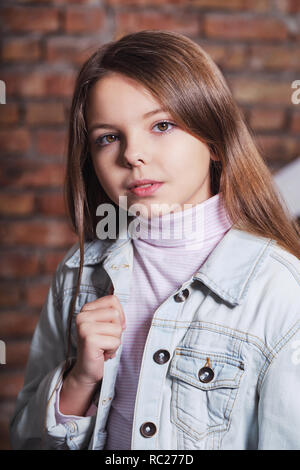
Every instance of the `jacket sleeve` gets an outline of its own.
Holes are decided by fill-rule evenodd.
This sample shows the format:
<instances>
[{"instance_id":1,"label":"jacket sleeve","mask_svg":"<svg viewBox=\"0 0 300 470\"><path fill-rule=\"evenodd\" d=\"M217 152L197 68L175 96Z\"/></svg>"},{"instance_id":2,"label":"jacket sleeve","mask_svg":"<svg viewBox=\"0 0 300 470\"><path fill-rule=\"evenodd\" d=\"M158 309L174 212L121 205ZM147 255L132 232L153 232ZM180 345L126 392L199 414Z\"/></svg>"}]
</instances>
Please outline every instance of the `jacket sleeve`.
<instances>
[{"instance_id":1,"label":"jacket sleeve","mask_svg":"<svg viewBox=\"0 0 300 470\"><path fill-rule=\"evenodd\" d=\"M94 426L95 416L89 416L76 420L71 417L62 424L56 421L55 408L56 391L61 384L63 367L65 363L66 339L66 333L62 318L62 312L58 312L56 300L58 269L49 289L47 298L43 306L40 317L33 336L25 374L24 385L17 398L16 407L10 425L10 432L11 448L16 449L78 449L87 448Z\"/></svg>"},{"instance_id":2,"label":"jacket sleeve","mask_svg":"<svg viewBox=\"0 0 300 470\"><path fill-rule=\"evenodd\" d=\"M299 398L300 392L300 327L299 322L289 331L288 339L285 337L278 345L278 351L265 373L260 393L258 409L259 440L258 449L263 450L300 450L300 402Z\"/></svg>"}]
</instances>

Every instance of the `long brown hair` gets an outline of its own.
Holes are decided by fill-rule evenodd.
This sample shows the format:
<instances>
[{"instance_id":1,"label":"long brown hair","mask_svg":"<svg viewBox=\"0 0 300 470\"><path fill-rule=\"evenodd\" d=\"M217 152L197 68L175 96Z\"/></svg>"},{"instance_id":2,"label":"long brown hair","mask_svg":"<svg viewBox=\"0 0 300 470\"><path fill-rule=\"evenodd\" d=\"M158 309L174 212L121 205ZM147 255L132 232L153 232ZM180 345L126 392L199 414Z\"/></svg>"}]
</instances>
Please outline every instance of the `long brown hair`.
<instances>
[{"instance_id":1,"label":"long brown hair","mask_svg":"<svg viewBox=\"0 0 300 470\"><path fill-rule=\"evenodd\" d=\"M118 210L117 205L109 199L99 183L94 170L88 146L86 118L86 104L89 91L95 82L111 72L117 72L134 79L150 91L153 95L184 129L199 138L209 146L211 153L218 157L218 161L211 160L210 174L212 195L222 192L226 209L235 228L275 240L278 244L300 259L300 232L274 188L272 176L254 143L251 131L246 125L221 72L209 55L199 45L183 35L169 31L153 30L143 30L126 35L116 40L107 43L95 51L82 67L77 78L71 107L69 127L68 155L65 184L65 199L73 228L79 238L80 248L80 264L77 287L70 315L70 325L75 300L78 294L83 264L84 241L96 238L96 209L99 204L109 201Z\"/></svg>"}]
</instances>

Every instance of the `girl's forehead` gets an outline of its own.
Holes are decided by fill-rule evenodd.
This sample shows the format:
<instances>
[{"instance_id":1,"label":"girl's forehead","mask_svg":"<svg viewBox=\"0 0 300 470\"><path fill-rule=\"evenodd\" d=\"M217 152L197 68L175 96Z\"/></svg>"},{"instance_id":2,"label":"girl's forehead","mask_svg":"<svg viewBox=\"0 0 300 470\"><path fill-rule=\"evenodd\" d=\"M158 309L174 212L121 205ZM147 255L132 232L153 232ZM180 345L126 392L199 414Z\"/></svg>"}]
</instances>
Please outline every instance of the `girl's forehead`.
<instances>
[{"instance_id":1,"label":"girl's forehead","mask_svg":"<svg viewBox=\"0 0 300 470\"><path fill-rule=\"evenodd\" d=\"M117 100L119 97L128 96L129 97L134 96L140 100L145 102L150 101L154 103L158 104L158 102L148 89L141 83L131 78L121 74L117 73L111 73L101 78L95 83L91 89L92 94L98 96L103 100L109 97L110 101L115 96Z\"/></svg>"},{"instance_id":2,"label":"girl's forehead","mask_svg":"<svg viewBox=\"0 0 300 470\"><path fill-rule=\"evenodd\" d=\"M161 109L161 112L166 111L158 100L141 84L132 79L123 76L119 74L104 76L96 82L90 90L87 102L87 110L89 115L97 115L98 118L102 117L107 119L111 116L117 116L121 114L128 116L150 117L151 113L155 110Z\"/></svg>"}]
</instances>

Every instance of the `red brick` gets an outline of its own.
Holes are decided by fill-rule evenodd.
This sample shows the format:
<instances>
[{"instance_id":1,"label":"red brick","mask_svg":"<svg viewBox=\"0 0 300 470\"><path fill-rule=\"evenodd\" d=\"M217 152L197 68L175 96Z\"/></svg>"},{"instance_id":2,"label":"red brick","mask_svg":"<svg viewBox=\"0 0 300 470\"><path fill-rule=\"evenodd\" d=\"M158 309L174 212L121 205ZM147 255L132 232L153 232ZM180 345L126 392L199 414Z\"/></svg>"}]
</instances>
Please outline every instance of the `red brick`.
<instances>
[{"instance_id":1,"label":"red brick","mask_svg":"<svg viewBox=\"0 0 300 470\"><path fill-rule=\"evenodd\" d=\"M246 15L237 15L207 14L204 19L203 26L203 30L206 36L210 38L234 39L243 40L280 40L288 38L288 31L284 22L279 19L268 17L249 17Z\"/></svg>"},{"instance_id":2,"label":"red brick","mask_svg":"<svg viewBox=\"0 0 300 470\"><path fill-rule=\"evenodd\" d=\"M19 304L22 297L22 291L20 287L16 285L9 285L7 282L3 283L1 281L0 288L0 307L14 307Z\"/></svg>"},{"instance_id":3,"label":"red brick","mask_svg":"<svg viewBox=\"0 0 300 470\"><path fill-rule=\"evenodd\" d=\"M201 9L202 8L206 9L227 10L231 11L240 10L248 10L262 12L267 11L269 7L269 0L168 0L168 5L173 5L186 7L191 5L195 8ZM126 6L145 7L158 6L162 6L162 0L108 0L107 2L111 7L122 6L120 7Z\"/></svg>"},{"instance_id":4,"label":"red brick","mask_svg":"<svg viewBox=\"0 0 300 470\"><path fill-rule=\"evenodd\" d=\"M33 246L37 245L41 246L58 247L68 246L74 243L76 239L69 226L65 221L48 221L27 221L7 222L0 227L0 238L1 236L3 246L13 246L17 244L22 244L26 246Z\"/></svg>"},{"instance_id":5,"label":"red brick","mask_svg":"<svg viewBox=\"0 0 300 470\"><path fill-rule=\"evenodd\" d=\"M5 402L1 401L0 404L0 421L2 422L10 419L14 411L15 404L14 400L10 400Z\"/></svg>"},{"instance_id":6,"label":"red brick","mask_svg":"<svg viewBox=\"0 0 300 470\"><path fill-rule=\"evenodd\" d=\"M65 36L61 37L57 37L49 38L46 44L46 60L51 63L58 62L70 62L79 65L83 64L92 54L99 46L99 42L89 38L83 37L72 37Z\"/></svg>"},{"instance_id":7,"label":"red brick","mask_svg":"<svg viewBox=\"0 0 300 470\"><path fill-rule=\"evenodd\" d=\"M65 173L65 165L58 163L39 163L35 161L24 161L14 162L5 160L1 162L0 173L0 183L4 186L19 188L26 188L50 186L51 187L60 187L63 185Z\"/></svg>"},{"instance_id":8,"label":"red brick","mask_svg":"<svg viewBox=\"0 0 300 470\"><path fill-rule=\"evenodd\" d=\"M209 54L219 67L221 67L225 70L233 69L238 69L246 66L248 58L248 54L247 47L243 45L237 44L229 44L225 46L217 44L205 44L203 47L205 51Z\"/></svg>"},{"instance_id":9,"label":"red brick","mask_svg":"<svg viewBox=\"0 0 300 470\"><path fill-rule=\"evenodd\" d=\"M76 72L64 71L63 73L42 70L27 73L26 72L17 74L12 72L6 71L2 71L2 80L4 80L6 84L6 92L8 97L12 96L19 97L33 97L37 98L44 97L70 97L73 93L76 76Z\"/></svg>"},{"instance_id":10,"label":"red brick","mask_svg":"<svg viewBox=\"0 0 300 470\"><path fill-rule=\"evenodd\" d=\"M62 102L57 102L53 103L28 103L26 106L26 122L31 125L50 124L62 124L66 122L65 114L64 110L64 106Z\"/></svg>"},{"instance_id":11,"label":"red brick","mask_svg":"<svg viewBox=\"0 0 300 470\"><path fill-rule=\"evenodd\" d=\"M2 60L12 62L21 62L19 61L28 62L33 62L39 60L41 57L41 42L38 40L28 40L24 38L11 38L5 40L2 46Z\"/></svg>"},{"instance_id":12,"label":"red brick","mask_svg":"<svg viewBox=\"0 0 300 470\"><path fill-rule=\"evenodd\" d=\"M235 98L240 104L254 104L256 103L260 105L264 104L291 105L291 82L282 82L263 79L240 77L236 78L234 77L228 78L228 82Z\"/></svg>"},{"instance_id":13,"label":"red brick","mask_svg":"<svg viewBox=\"0 0 300 470\"><path fill-rule=\"evenodd\" d=\"M161 11L152 11L146 12L142 10L139 12L120 12L116 11L116 28L115 39L117 39L121 36L128 33L144 29L165 29L184 34L197 35L199 32L200 25L198 17L193 13L183 12L179 15L171 12L169 13Z\"/></svg>"},{"instance_id":14,"label":"red brick","mask_svg":"<svg viewBox=\"0 0 300 470\"><path fill-rule=\"evenodd\" d=\"M27 314L19 312L9 312L0 314L1 336L4 340L11 338L31 337L37 324L39 318L39 314Z\"/></svg>"},{"instance_id":15,"label":"red brick","mask_svg":"<svg viewBox=\"0 0 300 470\"><path fill-rule=\"evenodd\" d=\"M9 424L15 408L15 399L9 399L3 400L0 404L0 450L11 450L9 435Z\"/></svg>"},{"instance_id":16,"label":"red brick","mask_svg":"<svg viewBox=\"0 0 300 470\"><path fill-rule=\"evenodd\" d=\"M225 61L227 56L227 52L228 50L227 46L219 44L213 44L209 42L205 42L205 43L201 40L200 45L211 57L217 64L223 64Z\"/></svg>"},{"instance_id":17,"label":"red brick","mask_svg":"<svg viewBox=\"0 0 300 470\"><path fill-rule=\"evenodd\" d=\"M31 143L31 138L29 132L24 128L16 128L18 129L0 130L0 147L3 152L9 152L15 153L13 152L23 153L28 151L30 147Z\"/></svg>"},{"instance_id":18,"label":"red brick","mask_svg":"<svg viewBox=\"0 0 300 470\"><path fill-rule=\"evenodd\" d=\"M55 4L60 5L84 5L88 6L91 5L99 5L99 3L102 3L98 0L55 0ZM33 1L39 3L49 2L49 0L21 0L30 2Z\"/></svg>"},{"instance_id":19,"label":"red brick","mask_svg":"<svg viewBox=\"0 0 300 470\"><path fill-rule=\"evenodd\" d=\"M30 307L41 308L45 302L46 301L50 285L50 282L46 284L36 283L32 285L27 286L25 290L25 299L26 305Z\"/></svg>"},{"instance_id":20,"label":"red brick","mask_svg":"<svg viewBox=\"0 0 300 470\"><path fill-rule=\"evenodd\" d=\"M250 67L259 70L271 69L278 70L283 69L300 70L300 48L296 45L288 44L290 45L275 46L271 45L267 46L261 45L252 45L249 50L250 57L249 62Z\"/></svg>"},{"instance_id":21,"label":"red brick","mask_svg":"<svg viewBox=\"0 0 300 470\"><path fill-rule=\"evenodd\" d=\"M296 139L282 136L266 135L259 135L254 139L259 146L265 156L267 161L278 160L287 163L293 160L299 154L300 150L300 146Z\"/></svg>"},{"instance_id":22,"label":"red brick","mask_svg":"<svg viewBox=\"0 0 300 470\"><path fill-rule=\"evenodd\" d=\"M54 274L58 265L62 260L67 252L64 250L61 251L58 251L47 253L43 256L41 261L42 263L42 269L44 273L50 274Z\"/></svg>"},{"instance_id":23,"label":"red brick","mask_svg":"<svg viewBox=\"0 0 300 470\"><path fill-rule=\"evenodd\" d=\"M276 3L275 3L280 12L291 14L289 13L296 13L300 12L300 4L299 0L275 0Z\"/></svg>"},{"instance_id":24,"label":"red brick","mask_svg":"<svg viewBox=\"0 0 300 470\"><path fill-rule=\"evenodd\" d=\"M0 450L12 450L11 447L10 442L9 425L10 421L7 421L5 424L2 419L0 422Z\"/></svg>"},{"instance_id":25,"label":"red brick","mask_svg":"<svg viewBox=\"0 0 300 470\"><path fill-rule=\"evenodd\" d=\"M291 129L292 132L297 134L300 135L300 112L298 111L299 112L294 112L292 116Z\"/></svg>"},{"instance_id":26,"label":"red brick","mask_svg":"<svg viewBox=\"0 0 300 470\"><path fill-rule=\"evenodd\" d=\"M6 92L8 98L12 96L17 98L22 97L42 97L47 96L47 80L48 76L43 72L24 72L16 74L16 73L5 71L2 74L4 80L6 84Z\"/></svg>"},{"instance_id":27,"label":"red brick","mask_svg":"<svg viewBox=\"0 0 300 470\"><path fill-rule=\"evenodd\" d=\"M153 6L158 7L162 5L162 0L107 0L107 2L106 3L112 7L126 7L130 6L139 7L149 7ZM197 3L197 0L184 0L168 0L168 4L171 5L183 5L185 6L192 3L195 4Z\"/></svg>"},{"instance_id":28,"label":"red brick","mask_svg":"<svg viewBox=\"0 0 300 470\"><path fill-rule=\"evenodd\" d=\"M49 75L46 80L46 84L47 94L50 96L66 97L68 98L72 96L74 88L75 81L77 73L75 72L72 73L64 71L66 72L59 74L53 74Z\"/></svg>"},{"instance_id":29,"label":"red brick","mask_svg":"<svg viewBox=\"0 0 300 470\"><path fill-rule=\"evenodd\" d=\"M190 5L198 9L223 10L235 11L236 10L248 10L262 12L268 10L270 5L269 0L168 0L168 5L177 5L185 7ZM128 6L143 7L148 6L150 7L154 5L157 6L161 6L163 2L160 0L108 0L107 3L112 6Z\"/></svg>"},{"instance_id":30,"label":"red brick","mask_svg":"<svg viewBox=\"0 0 300 470\"><path fill-rule=\"evenodd\" d=\"M15 6L2 9L2 22L4 31L23 32L43 32L43 33L56 31L59 27L59 11L53 7L49 8L23 7Z\"/></svg>"},{"instance_id":31,"label":"red brick","mask_svg":"<svg viewBox=\"0 0 300 470\"><path fill-rule=\"evenodd\" d=\"M0 214L9 216L20 215L25 215L33 213L34 209L34 195L29 193L16 194L6 193L2 193L0 196Z\"/></svg>"},{"instance_id":32,"label":"red brick","mask_svg":"<svg viewBox=\"0 0 300 470\"><path fill-rule=\"evenodd\" d=\"M12 252L5 252L1 254L0 277L8 279L13 278L21 279L36 275L39 273L39 257L35 254L28 254ZM3 225L7 225L4 222Z\"/></svg>"},{"instance_id":33,"label":"red brick","mask_svg":"<svg viewBox=\"0 0 300 470\"><path fill-rule=\"evenodd\" d=\"M0 399L15 398L16 398L24 383L24 374L17 372L16 373L2 372L0 375Z\"/></svg>"},{"instance_id":34,"label":"red brick","mask_svg":"<svg viewBox=\"0 0 300 470\"><path fill-rule=\"evenodd\" d=\"M207 8L211 9L226 10L230 10L234 11L239 10L244 11L248 10L258 12L265 12L269 10L270 6L270 0L194 0L196 1L191 0L191 4L194 6Z\"/></svg>"},{"instance_id":35,"label":"red brick","mask_svg":"<svg viewBox=\"0 0 300 470\"><path fill-rule=\"evenodd\" d=\"M248 55L247 50L244 46L238 45L232 45L232 46L228 48L227 56L225 61L222 64L223 68L226 69L240 69L245 67L247 62L248 57L246 56Z\"/></svg>"},{"instance_id":36,"label":"red brick","mask_svg":"<svg viewBox=\"0 0 300 470\"><path fill-rule=\"evenodd\" d=\"M56 131L54 130L52 131L40 131L36 132L36 136L35 140L37 153L41 155L46 155L59 156L66 155L67 150L66 131Z\"/></svg>"},{"instance_id":37,"label":"red brick","mask_svg":"<svg viewBox=\"0 0 300 470\"><path fill-rule=\"evenodd\" d=\"M105 20L106 16L104 11L100 8L82 8L70 7L65 11L64 24L64 28L67 33L90 33L94 32L101 31L105 25Z\"/></svg>"},{"instance_id":38,"label":"red brick","mask_svg":"<svg viewBox=\"0 0 300 470\"><path fill-rule=\"evenodd\" d=\"M0 105L0 124L6 126L16 124L19 122L19 109L18 104L14 103L6 103L5 105L3 104Z\"/></svg>"},{"instance_id":39,"label":"red brick","mask_svg":"<svg viewBox=\"0 0 300 470\"><path fill-rule=\"evenodd\" d=\"M37 211L42 214L47 215L66 216L66 211L64 201L63 192L58 193L48 192L37 196L36 200L37 202Z\"/></svg>"},{"instance_id":40,"label":"red brick","mask_svg":"<svg viewBox=\"0 0 300 470\"><path fill-rule=\"evenodd\" d=\"M21 367L25 368L28 359L30 346L30 341L29 340L25 341L8 341L6 345L6 363L7 367Z\"/></svg>"},{"instance_id":41,"label":"red brick","mask_svg":"<svg viewBox=\"0 0 300 470\"><path fill-rule=\"evenodd\" d=\"M257 130L278 130L283 127L285 118L285 113L283 110L269 109L262 108L258 108L250 111L250 115L249 122L252 129Z\"/></svg>"}]
</instances>

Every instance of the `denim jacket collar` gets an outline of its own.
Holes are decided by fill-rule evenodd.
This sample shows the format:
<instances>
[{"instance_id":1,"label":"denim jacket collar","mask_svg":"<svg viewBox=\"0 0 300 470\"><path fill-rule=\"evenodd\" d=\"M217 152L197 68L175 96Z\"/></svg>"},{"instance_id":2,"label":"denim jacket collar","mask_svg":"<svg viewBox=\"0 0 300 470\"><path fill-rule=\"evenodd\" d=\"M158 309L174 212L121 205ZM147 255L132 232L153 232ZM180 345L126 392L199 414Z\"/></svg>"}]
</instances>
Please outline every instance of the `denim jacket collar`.
<instances>
[{"instance_id":1,"label":"denim jacket collar","mask_svg":"<svg viewBox=\"0 0 300 470\"><path fill-rule=\"evenodd\" d=\"M225 301L233 306L241 304L246 295L251 283L264 261L274 241L270 239L251 234L247 232L236 229L232 227L225 235L196 274L195 273L194 278L202 282Z\"/></svg>"},{"instance_id":2,"label":"denim jacket collar","mask_svg":"<svg viewBox=\"0 0 300 470\"><path fill-rule=\"evenodd\" d=\"M119 232L119 237L114 241L110 239L103 240L99 239L92 240L84 243L84 259L83 264L84 266L91 265L99 264L101 262L107 257L114 253L122 246L130 242L130 237L127 229L126 228ZM65 264L69 267L76 268L80 266L80 248L78 248L71 257L67 260ZM76 244L79 246L79 243Z\"/></svg>"},{"instance_id":3,"label":"denim jacket collar","mask_svg":"<svg viewBox=\"0 0 300 470\"><path fill-rule=\"evenodd\" d=\"M194 273L193 280L197 280L201 282L226 302L233 306L241 304L246 295L252 280L263 262L271 246L274 242L270 239L251 234L232 227L225 235L198 271ZM116 254L119 249L124 247L132 240L126 229L120 233L119 237L116 241L95 239L84 244L84 266L100 264L105 258ZM80 251L79 247L75 252L66 262L67 267L79 267L80 263Z\"/></svg>"}]
</instances>

